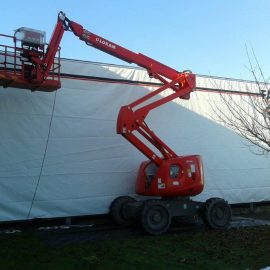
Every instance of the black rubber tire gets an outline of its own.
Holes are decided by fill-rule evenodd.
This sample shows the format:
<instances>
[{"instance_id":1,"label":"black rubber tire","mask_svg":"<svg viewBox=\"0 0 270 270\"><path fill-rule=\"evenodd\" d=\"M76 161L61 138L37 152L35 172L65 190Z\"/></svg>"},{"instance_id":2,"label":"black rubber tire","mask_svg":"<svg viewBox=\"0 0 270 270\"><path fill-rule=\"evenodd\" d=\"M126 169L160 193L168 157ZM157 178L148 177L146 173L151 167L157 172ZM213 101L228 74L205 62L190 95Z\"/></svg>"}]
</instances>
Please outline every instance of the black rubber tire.
<instances>
[{"instance_id":1,"label":"black rubber tire","mask_svg":"<svg viewBox=\"0 0 270 270\"><path fill-rule=\"evenodd\" d=\"M204 206L203 209L203 219L208 228L213 229L218 229L222 230L223 229L227 229L230 225L232 214L231 209L228 203L224 200L220 198L211 198L206 201Z\"/></svg>"},{"instance_id":2,"label":"black rubber tire","mask_svg":"<svg viewBox=\"0 0 270 270\"><path fill-rule=\"evenodd\" d=\"M141 215L141 223L144 230L148 233L152 235L158 235L166 232L170 226L171 222L171 216L169 210L166 206L162 201L154 200L147 200L149 201L145 201L143 209Z\"/></svg>"},{"instance_id":3,"label":"black rubber tire","mask_svg":"<svg viewBox=\"0 0 270 270\"><path fill-rule=\"evenodd\" d=\"M114 222L118 224L119 225L130 225L131 221L125 217L124 213L123 212L123 206L127 203L133 202L137 201L133 198L128 196L121 196L114 199L115 200L111 203L110 210L110 215Z\"/></svg>"}]
</instances>

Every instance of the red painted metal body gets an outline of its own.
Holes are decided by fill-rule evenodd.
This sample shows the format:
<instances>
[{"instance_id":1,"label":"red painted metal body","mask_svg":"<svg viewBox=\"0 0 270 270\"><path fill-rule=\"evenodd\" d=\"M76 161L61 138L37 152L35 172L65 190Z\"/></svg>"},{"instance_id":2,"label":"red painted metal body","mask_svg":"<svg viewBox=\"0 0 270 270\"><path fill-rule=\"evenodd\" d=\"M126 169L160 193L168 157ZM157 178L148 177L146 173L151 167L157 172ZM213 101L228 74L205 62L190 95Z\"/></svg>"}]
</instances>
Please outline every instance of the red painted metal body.
<instances>
[{"instance_id":1,"label":"red painted metal body","mask_svg":"<svg viewBox=\"0 0 270 270\"><path fill-rule=\"evenodd\" d=\"M21 55L27 58L27 62L23 62L20 68L15 67L10 71L6 59L4 67L0 69L0 80L4 86L9 86L27 88L32 90L45 91L54 91L60 87L59 75L57 82L52 82L49 77L52 72L58 50L64 31L69 30L87 44L100 50L112 55L129 63L134 63L148 70L149 76L159 80L163 85L154 91L133 102L130 104L122 107L119 112L117 123L117 133L123 136L150 160L142 163L139 170L136 187L136 192L141 195L162 196L190 196L199 194L203 188L203 174L201 157L196 155L186 156L179 156L150 130L145 121L145 119L150 111L176 98L189 99L191 93L195 87L195 75L189 72L179 72L174 69L144 55L139 53L135 53L129 50L84 29L81 25L66 18L64 13L60 11L57 23L50 42L46 50L42 48L37 51L32 49L28 50L15 48L22 51L14 53L19 56L21 62ZM159 95L167 89L174 90L166 96ZM151 166L157 166L153 173L148 171ZM150 102L150 98L160 96L160 99ZM159 153L154 152L149 146L150 143ZM17 64L15 55L13 60ZM14 76L13 80L7 76ZM17 77L17 68L20 72ZM146 101L148 105L143 105ZM5 78L2 81L1 76ZM147 140L148 144L143 141ZM29 68L29 61L31 65Z\"/></svg>"}]
</instances>

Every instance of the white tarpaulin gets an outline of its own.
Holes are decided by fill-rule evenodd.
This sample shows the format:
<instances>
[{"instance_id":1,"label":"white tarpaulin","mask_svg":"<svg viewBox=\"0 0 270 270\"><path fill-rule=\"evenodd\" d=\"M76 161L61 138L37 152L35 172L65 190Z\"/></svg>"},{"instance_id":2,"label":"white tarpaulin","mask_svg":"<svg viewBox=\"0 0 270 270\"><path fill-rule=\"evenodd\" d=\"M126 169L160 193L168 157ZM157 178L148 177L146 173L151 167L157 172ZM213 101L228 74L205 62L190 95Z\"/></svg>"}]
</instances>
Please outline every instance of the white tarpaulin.
<instances>
[{"instance_id":1,"label":"white tarpaulin","mask_svg":"<svg viewBox=\"0 0 270 270\"><path fill-rule=\"evenodd\" d=\"M156 85L148 86L149 82L157 82L149 79L147 73L140 69L78 61L62 60L62 88L56 92L48 93L9 88L0 88L0 220L23 220L29 218L43 218L98 214L107 213L111 202L116 196L134 194L134 185L139 164L146 158L122 137L116 134L116 121L119 108L135 100L151 90L156 89ZM205 172L205 188L202 194L197 196L198 200L204 200L212 196L225 198L231 203L237 203L270 200L270 168L269 159L252 154L239 136L230 130L219 125L208 117L209 95L215 99L216 94L197 90L191 94L191 99L187 101L171 102L151 112L147 119L149 125L178 155L199 154L203 156ZM198 77L197 82L199 88L214 88L207 77Z\"/></svg>"}]
</instances>

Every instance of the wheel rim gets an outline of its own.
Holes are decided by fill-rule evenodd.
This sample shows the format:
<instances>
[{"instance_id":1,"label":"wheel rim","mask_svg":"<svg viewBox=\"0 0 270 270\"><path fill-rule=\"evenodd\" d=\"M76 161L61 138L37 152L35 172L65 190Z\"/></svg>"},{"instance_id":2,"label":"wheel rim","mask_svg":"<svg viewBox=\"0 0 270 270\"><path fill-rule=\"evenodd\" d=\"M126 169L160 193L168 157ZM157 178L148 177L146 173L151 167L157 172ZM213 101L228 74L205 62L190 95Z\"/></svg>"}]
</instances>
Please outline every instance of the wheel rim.
<instances>
[{"instance_id":1,"label":"wheel rim","mask_svg":"<svg viewBox=\"0 0 270 270\"><path fill-rule=\"evenodd\" d=\"M228 205L218 204L212 209L211 214L211 219L214 225L218 227L223 227L227 226L227 225L230 221L231 216L229 210L227 206Z\"/></svg>"},{"instance_id":2,"label":"wheel rim","mask_svg":"<svg viewBox=\"0 0 270 270\"><path fill-rule=\"evenodd\" d=\"M224 217L224 213L223 209L221 209L220 207L216 209L215 214L216 218L221 219L225 218Z\"/></svg>"},{"instance_id":3,"label":"wheel rim","mask_svg":"<svg viewBox=\"0 0 270 270\"><path fill-rule=\"evenodd\" d=\"M148 220L151 225L154 226L160 226L163 222L164 224L164 220L162 218L162 211L157 210L159 209L155 209L151 211L149 211L149 213Z\"/></svg>"}]
</instances>

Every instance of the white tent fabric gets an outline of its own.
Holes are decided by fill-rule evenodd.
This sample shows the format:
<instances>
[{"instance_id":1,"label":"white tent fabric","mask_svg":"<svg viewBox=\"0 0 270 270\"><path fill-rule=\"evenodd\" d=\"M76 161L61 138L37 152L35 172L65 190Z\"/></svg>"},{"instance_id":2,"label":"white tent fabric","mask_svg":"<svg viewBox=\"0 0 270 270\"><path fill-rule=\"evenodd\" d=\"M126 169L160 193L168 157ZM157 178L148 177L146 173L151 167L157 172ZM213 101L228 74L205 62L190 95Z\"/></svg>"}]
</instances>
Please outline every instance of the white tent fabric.
<instances>
[{"instance_id":1,"label":"white tent fabric","mask_svg":"<svg viewBox=\"0 0 270 270\"><path fill-rule=\"evenodd\" d=\"M118 109L157 87L146 85L157 81L149 78L144 69L70 60L62 60L62 88L55 93L31 92L27 90L0 87L0 220L3 221L99 214L107 213L112 200L120 195L134 194L134 185L139 164L146 158L122 137L116 134L116 122ZM243 82L214 78L217 82L213 83L213 78L197 76L198 91L191 94L191 99L187 101L177 101L166 104L150 113L147 122L160 137L179 154L199 154L203 156L205 172L205 190L195 199L204 200L212 196L225 198L231 203L240 203L270 200L270 169L269 158L253 155L238 135L214 122L209 115L209 98L218 100L216 93L204 91L200 89L215 89L217 83L227 90L242 90L248 82Z\"/></svg>"}]
</instances>

